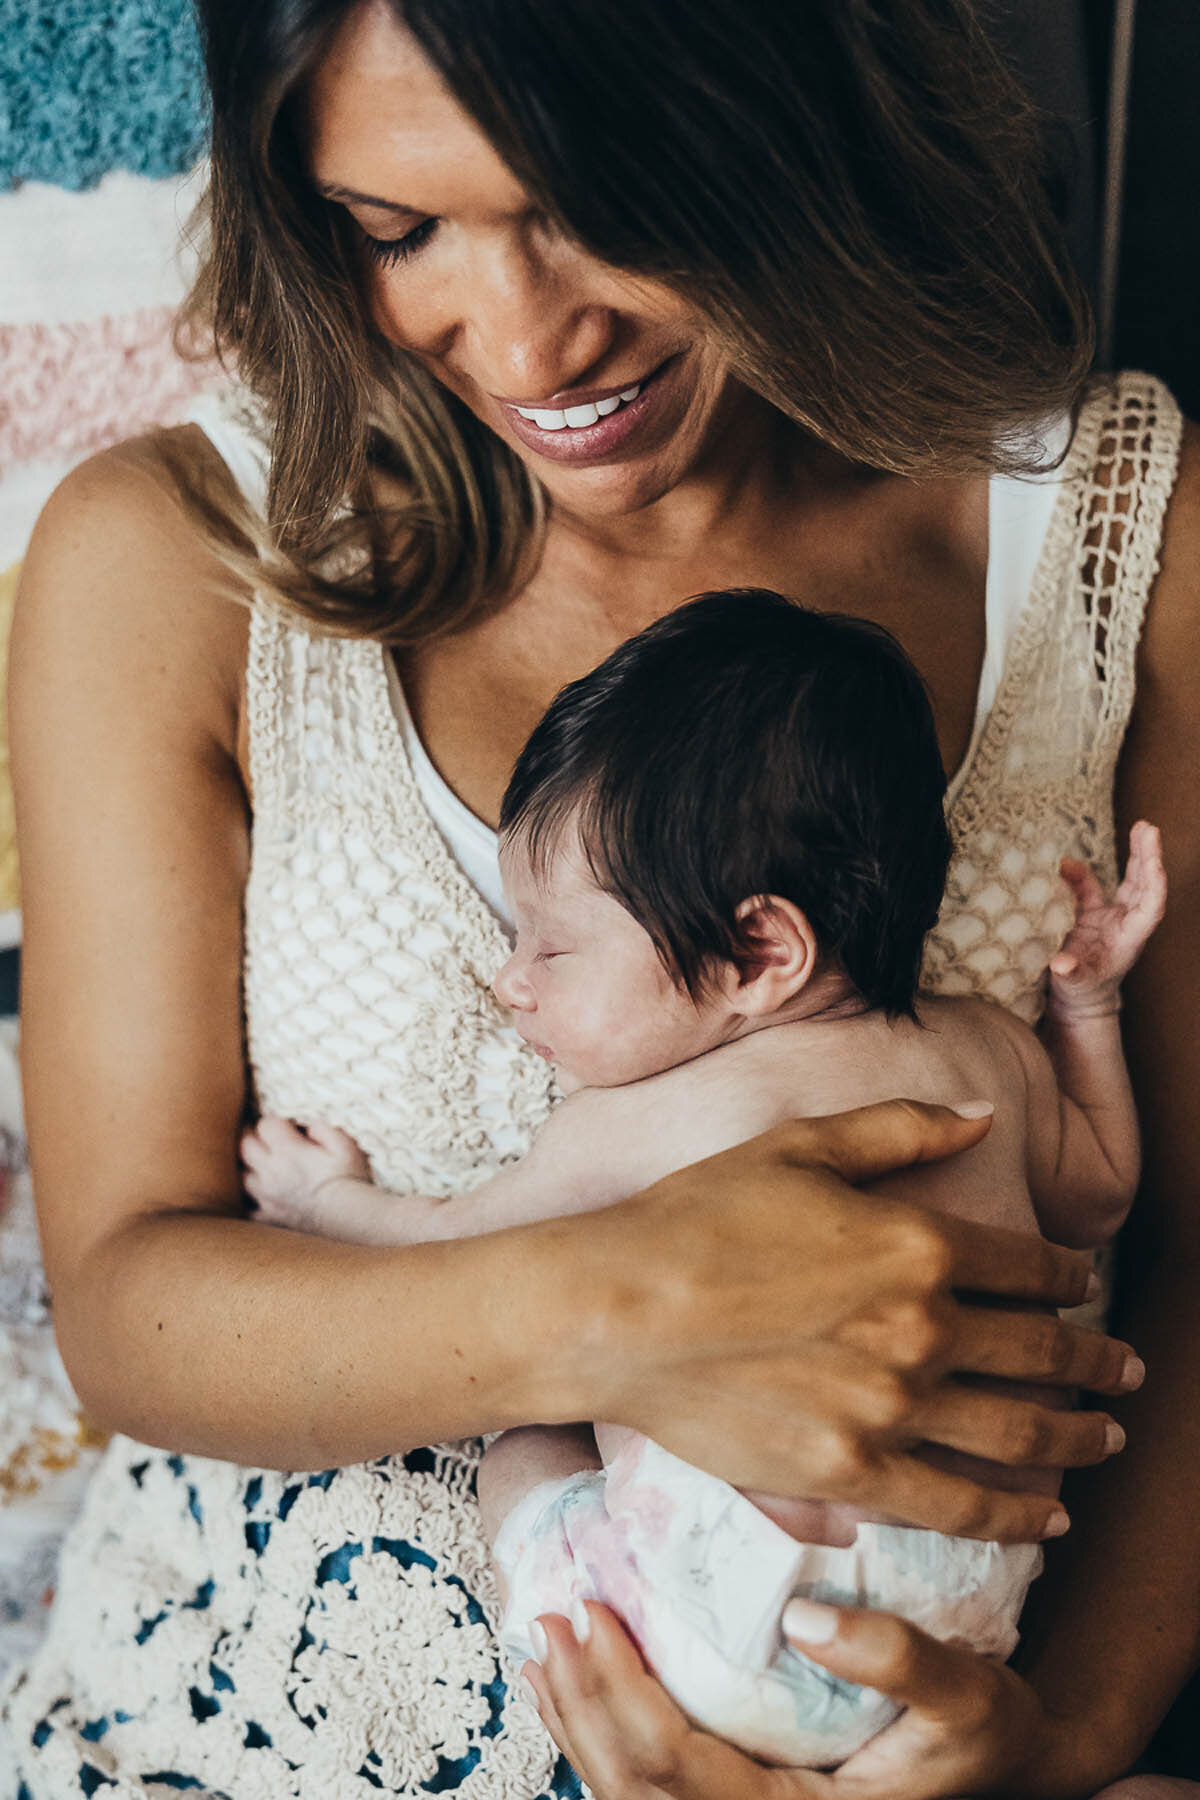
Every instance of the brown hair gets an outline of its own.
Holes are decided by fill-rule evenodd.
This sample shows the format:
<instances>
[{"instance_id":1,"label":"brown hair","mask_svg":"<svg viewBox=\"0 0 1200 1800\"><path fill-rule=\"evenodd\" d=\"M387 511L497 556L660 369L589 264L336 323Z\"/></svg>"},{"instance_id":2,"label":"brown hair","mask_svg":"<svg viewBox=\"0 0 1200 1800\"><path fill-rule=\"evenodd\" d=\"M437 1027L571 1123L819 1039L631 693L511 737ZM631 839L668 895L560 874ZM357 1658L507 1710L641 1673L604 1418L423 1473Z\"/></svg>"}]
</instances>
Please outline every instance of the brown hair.
<instances>
[{"instance_id":1,"label":"brown hair","mask_svg":"<svg viewBox=\"0 0 1200 1800\"><path fill-rule=\"evenodd\" d=\"M541 209L606 264L671 285L704 310L742 379L803 427L852 460L910 477L1034 466L1041 453L1036 422L1076 403L1091 354L1090 313L1054 216L1042 124L964 0L527 0L391 0L398 16ZM188 317L208 320L220 350L265 402L273 438L267 537L245 508L226 532L227 560L257 567L282 597L324 627L412 643L457 625L481 607L514 591L536 563L544 512L541 491L518 457L414 361L382 340L361 303L350 224L307 180L291 99L347 10L346 0L202 0L213 103L210 246Z\"/></svg>"}]
</instances>

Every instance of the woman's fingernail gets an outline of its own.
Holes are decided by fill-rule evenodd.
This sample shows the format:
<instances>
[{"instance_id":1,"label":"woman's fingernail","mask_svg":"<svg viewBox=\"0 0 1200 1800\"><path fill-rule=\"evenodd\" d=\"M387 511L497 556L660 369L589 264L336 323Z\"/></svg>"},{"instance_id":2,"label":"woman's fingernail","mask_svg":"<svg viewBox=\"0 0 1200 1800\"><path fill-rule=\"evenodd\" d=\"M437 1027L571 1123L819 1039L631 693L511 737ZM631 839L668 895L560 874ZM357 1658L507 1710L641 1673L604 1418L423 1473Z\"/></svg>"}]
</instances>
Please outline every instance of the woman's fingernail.
<instances>
[{"instance_id":1,"label":"woman's fingernail","mask_svg":"<svg viewBox=\"0 0 1200 1800\"><path fill-rule=\"evenodd\" d=\"M1043 1531L1043 1538L1055 1538L1063 1535L1069 1530L1070 1522L1067 1512L1061 1507L1054 1510L1049 1517Z\"/></svg>"},{"instance_id":2,"label":"woman's fingernail","mask_svg":"<svg viewBox=\"0 0 1200 1800\"><path fill-rule=\"evenodd\" d=\"M575 1597L571 1602L569 1616L573 1632L577 1643L583 1645L589 1640L591 1633L590 1618L585 1605L581 1599Z\"/></svg>"},{"instance_id":3,"label":"woman's fingernail","mask_svg":"<svg viewBox=\"0 0 1200 1800\"><path fill-rule=\"evenodd\" d=\"M1104 1448L1107 1454L1113 1454L1124 1448L1126 1441L1126 1434L1122 1427L1115 1421L1110 1420L1107 1424L1105 1430Z\"/></svg>"},{"instance_id":4,"label":"woman's fingernail","mask_svg":"<svg viewBox=\"0 0 1200 1800\"><path fill-rule=\"evenodd\" d=\"M839 1616L836 1608L800 1599L791 1599L782 1614L782 1628L789 1638L797 1638L808 1643L827 1643L835 1637L838 1628Z\"/></svg>"},{"instance_id":5,"label":"woman's fingernail","mask_svg":"<svg viewBox=\"0 0 1200 1800\"><path fill-rule=\"evenodd\" d=\"M541 1704L537 1691L527 1677L521 1674L518 1678L519 1686L521 1691L540 1716Z\"/></svg>"},{"instance_id":6,"label":"woman's fingernail","mask_svg":"<svg viewBox=\"0 0 1200 1800\"><path fill-rule=\"evenodd\" d=\"M951 1110L961 1117L969 1119L975 1119L992 1115L995 1110L994 1103L984 1100L969 1100L952 1105Z\"/></svg>"},{"instance_id":7,"label":"woman's fingernail","mask_svg":"<svg viewBox=\"0 0 1200 1800\"><path fill-rule=\"evenodd\" d=\"M1135 1389L1141 1386L1145 1378L1146 1370L1144 1362L1136 1356L1128 1356L1124 1364L1121 1376L1121 1387L1130 1390Z\"/></svg>"},{"instance_id":8,"label":"woman's fingernail","mask_svg":"<svg viewBox=\"0 0 1200 1800\"><path fill-rule=\"evenodd\" d=\"M1088 1276L1085 1291L1085 1300L1090 1301L1099 1297L1102 1291L1102 1284L1099 1274L1093 1269Z\"/></svg>"},{"instance_id":9,"label":"woman's fingernail","mask_svg":"<svg viewBox=\"0 0 1200 1800\"><path fill-rule=\"evenodd\" d=\"M539 1620L535 1619L530 1626L530 1638L533 1646L535 1658L539 1663L544 1663L549 1653L549 1642L545 1631Z\"/></svg>"}]
</instances>

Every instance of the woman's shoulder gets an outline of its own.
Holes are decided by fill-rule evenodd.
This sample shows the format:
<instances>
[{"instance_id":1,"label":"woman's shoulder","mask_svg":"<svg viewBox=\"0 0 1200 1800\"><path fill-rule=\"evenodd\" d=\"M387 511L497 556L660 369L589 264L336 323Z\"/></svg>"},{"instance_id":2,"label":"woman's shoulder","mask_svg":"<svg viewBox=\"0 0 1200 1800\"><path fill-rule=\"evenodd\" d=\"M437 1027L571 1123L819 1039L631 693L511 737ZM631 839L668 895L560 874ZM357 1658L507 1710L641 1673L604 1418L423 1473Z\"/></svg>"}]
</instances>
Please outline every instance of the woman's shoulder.
<instances>
[{"instance_id":1,"label":"woman's shoulder","mask_svg":"<svg viewBox=\"0 0 1200 1800\"><path fill-rule=\"evenodd\" d=\"M1200 633L1200 424L1184 420L1180 438L1177 471L1165 515L1156 571L1151 570L1152 580L1146 619L1139 651L1138 684L1135 718L1150 705L1177 713L1180 726L1190 721L1194 737L1200 740L1200 659L1195 652Z\"/></svg>"},{"instance_id":2,"label":"woman's shoulder","mask_svg":"<svg viewBox=\"0 0 1200 1800\"><path fill-rule=\"evenodd\" d=\"M1152 593L1152 611L1184 616L1195 623L1200 606L1200 423L1185 419L1181 422L1177 471L1166 513L1158 570ZM1195 641L1193 637L1189 659L1200 670L1200 660L1194 657Z\"/></svg>"},{"instance_id":3,"label":"woman's shoulder","mask_svg":"<svg viewBox=\"0 0 1200 1800\"><path fill-rule=\"evenodd\" d=\"M98 452L70 472L49 499L34 530L21 574L14 625L15 679L31 660L43 676L50 668L65 671L87 664L105 685L136 687L143 708L169 696L226 733L240 713L248 628L246 597L207 542L201 517L187 498L191 475L210 489L229 478L202 430L188 424L151 433Z\"/></svg>"}]
</instances>

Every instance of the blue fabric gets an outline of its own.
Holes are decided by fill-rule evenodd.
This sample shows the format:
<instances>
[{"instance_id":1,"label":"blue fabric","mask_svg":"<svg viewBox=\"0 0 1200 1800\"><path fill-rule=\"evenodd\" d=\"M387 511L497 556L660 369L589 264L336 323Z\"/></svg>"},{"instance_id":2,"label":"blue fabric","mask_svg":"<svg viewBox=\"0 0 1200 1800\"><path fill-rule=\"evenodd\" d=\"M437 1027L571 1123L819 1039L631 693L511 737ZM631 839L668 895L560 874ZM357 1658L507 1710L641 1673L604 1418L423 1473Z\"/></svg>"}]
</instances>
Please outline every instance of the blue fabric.
<instances>
[{"instance_id":1,"label":"blue fabric","mask_svg":"<svg viewBox=\"0 0 1200 1800\"><path fill-rule=\"evenodd\" d=\"M119 169L157 178L184 173L202 152L208 126L200 43L191 0L0 0L0 190L33 179L74 190L90 187L109 171Z\"/></svg>"}]
</instances>

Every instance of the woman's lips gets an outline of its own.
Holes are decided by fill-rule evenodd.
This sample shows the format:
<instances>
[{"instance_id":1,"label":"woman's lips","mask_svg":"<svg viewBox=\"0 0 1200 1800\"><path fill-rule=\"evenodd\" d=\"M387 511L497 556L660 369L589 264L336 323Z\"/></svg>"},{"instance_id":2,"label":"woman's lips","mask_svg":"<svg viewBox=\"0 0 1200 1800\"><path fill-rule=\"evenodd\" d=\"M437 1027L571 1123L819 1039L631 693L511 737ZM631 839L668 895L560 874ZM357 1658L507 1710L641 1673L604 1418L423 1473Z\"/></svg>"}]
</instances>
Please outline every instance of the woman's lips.
<instances>
[{"instance_id":1,"label":"woman's lips","mask_svg":"<svg viewBox=\"0 0 1200 1800\"><path fill-rule=\"evenodd\" d=\"M503 403L504 417L513 434L528 447L547 459L576 464L603 461L610 457L659 410L666 384L664 380L675 359L670 358L642 380L636 399L620 404L619 409L589 425L576 426L566 425L557 429L546 429L526 417L512 404Z\"/></svg>"}]
</instances>

